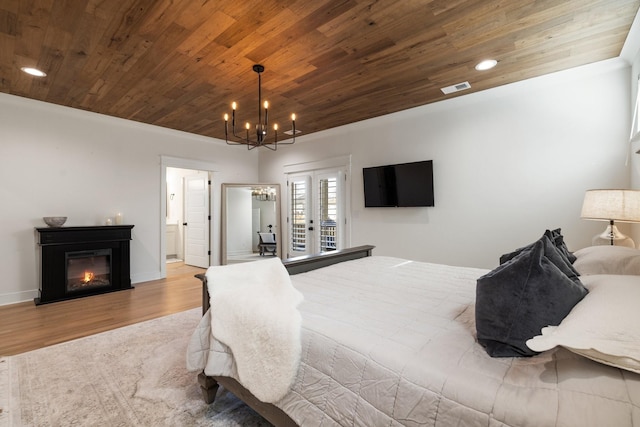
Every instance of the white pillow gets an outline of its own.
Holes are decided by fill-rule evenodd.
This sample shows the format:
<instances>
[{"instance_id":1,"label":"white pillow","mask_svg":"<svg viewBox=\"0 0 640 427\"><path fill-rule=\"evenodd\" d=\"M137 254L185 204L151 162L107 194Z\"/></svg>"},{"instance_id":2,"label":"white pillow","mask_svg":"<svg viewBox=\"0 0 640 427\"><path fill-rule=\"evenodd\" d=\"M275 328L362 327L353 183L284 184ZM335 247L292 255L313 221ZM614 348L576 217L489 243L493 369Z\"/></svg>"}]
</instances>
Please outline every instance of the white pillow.
<instances>
[{"instance_id":1,"label":"white pillow","mask_svg":"<svg viewBox=\"0 0 640 427\"><path fill-rule=\"evenodd\" d=\"M558 326L550 326L542 329L542 334L526 341L526 345L534 351L542 352L558 346L562 346L573 352L605 364L634 372L640 373L640 310L637 306L640 302L640 277L619 275L593 275L582 278L582 282L590 291L572 310Z\"/></svg>"},{"instance_id":2,"label":"white pillow","mask_svg":"<svg viewBox=\"0 0 640 427\"><path fill-rule=\"evenodd\" d=\"M605 274L640 275L640 250L633 248L607 245L587 247L574 252L576 259L573 265L580 275Z\"/></svg>"}]
</instances>

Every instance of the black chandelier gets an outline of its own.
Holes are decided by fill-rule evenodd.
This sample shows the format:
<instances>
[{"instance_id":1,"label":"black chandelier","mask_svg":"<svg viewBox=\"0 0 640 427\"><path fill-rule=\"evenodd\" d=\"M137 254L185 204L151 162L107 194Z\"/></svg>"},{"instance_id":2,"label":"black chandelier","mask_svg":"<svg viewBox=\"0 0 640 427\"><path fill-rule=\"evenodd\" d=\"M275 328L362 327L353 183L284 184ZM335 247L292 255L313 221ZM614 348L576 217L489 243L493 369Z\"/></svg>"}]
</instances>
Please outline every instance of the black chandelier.
<instances>
[{"instance_id":1,"label":"black chandelier","mask_svg":"<svg viewBox=\"0 0 640 427\"><path fill-rule=\"evenodd\" d=\"M286 142L278 142L278 125L274 123L273 127L274 135L272 140L267 141L268 131L268 100L262 104L261 95L261 74L264 70L264 66L256 63L253 67L253 71L258 74L258 121L255 127L255 140L250 137L251 124L247 121L245 125L246 136L237 135L235 126L236 102L232 102L232 136L235 140L230 141L228 133L228 124L229 116L226 112L224 115L225 125L225 140L228 145L246 145L249 150L258 147L265 147L273 151L277 150L278 144L291 144L295 143L296 127L295 120L297 115L291 114L292 126L292 130L285 132L293 134L293 139ZM262 117L262 107L264 107L264 123Z\"/></svg>"}]
</instances>

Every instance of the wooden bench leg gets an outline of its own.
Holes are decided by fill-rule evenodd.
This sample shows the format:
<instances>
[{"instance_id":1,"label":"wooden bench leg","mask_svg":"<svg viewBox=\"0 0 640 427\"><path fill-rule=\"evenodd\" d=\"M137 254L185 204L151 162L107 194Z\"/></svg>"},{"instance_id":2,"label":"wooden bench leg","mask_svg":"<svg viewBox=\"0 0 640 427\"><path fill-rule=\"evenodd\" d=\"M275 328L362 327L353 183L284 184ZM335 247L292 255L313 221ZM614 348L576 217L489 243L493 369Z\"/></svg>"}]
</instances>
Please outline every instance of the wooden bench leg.
<instances>
[{"instance_id":1,"label":"wooden bench leg","mask_svg":"<svg viewBox=\"0 0 640 427\"><path fill-rule=\"evenodd\" d=\"M213 403L215 399L219 385L217 381L213 378L208 376L202 371L198 376L198 382L200 385L204 400L208 404Z\"/></svg>"}]
</instances>

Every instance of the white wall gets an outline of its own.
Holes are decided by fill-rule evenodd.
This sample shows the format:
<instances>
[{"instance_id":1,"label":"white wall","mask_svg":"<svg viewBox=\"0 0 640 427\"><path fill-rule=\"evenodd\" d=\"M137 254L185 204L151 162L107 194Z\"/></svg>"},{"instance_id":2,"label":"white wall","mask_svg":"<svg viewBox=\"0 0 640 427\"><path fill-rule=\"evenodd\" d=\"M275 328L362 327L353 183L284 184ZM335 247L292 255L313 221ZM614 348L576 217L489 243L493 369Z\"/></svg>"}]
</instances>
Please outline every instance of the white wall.
<instances>
[{"instance_id":1,"label":"white wall","mask_svg":"<svg viewBox=\"0 0 640 427\"><path fill-rule=\"evenodd\" d=\"M272 230L275 233L277 229L276 218L276 203L279 202L258 200L252 199L252 205L254 209L260 209L260 222L258 231L263 232L269 232L269 225L273 225Z\"/></svg>"},{"instance_id":2,"label":"white wall","mask_svg":"<svg viewBox=\"0 0 640 427\"><path fill-rule=\"evenodd\" d=\"M548 228L561 227L571 250L589 245L593 235L604 230L605 223L581 220L580 211L585 190L592 188L629 187L629 167L625 165L630 117L630 68L623 60L612 60L461 97L302 137L294 145L281 147L275 152L260 152L260 180L285 183L282 168L288 165L352 154L351 218L351 245L374 244L376 255L389 255L433 262L491 268L497 265L499 255L532 242ZM363 208L362 167L428 159L434 160L435 208ZM300 127L304 132L304 117L299 117Z\"/></svg>"},{"instance_id":3,"label":"white wall","mask_svg":"<svg viewBox=\"0 0 640 427\"><path fill-rule=\"evenodd\" d=\"M213 204L218 213L220 204L220 182L252 182L257 180L258 155L235 147L227 147L222 141L137 123L0 93L0 258L3 272L0 284L0 305L30 299L37 296L38 281L36 259L37 249L34 227L44 227L42 216L69 216L66 226L102 225L107 217L123 212L125 224L134 224L131 246L131 278L134 283L160 278L164 271L161 244L164 240L161 218L163 177L161 156L214 165ZM219 217L213 217L212 246L215 264L219 254Z\"/></svg>"}]
</instances>

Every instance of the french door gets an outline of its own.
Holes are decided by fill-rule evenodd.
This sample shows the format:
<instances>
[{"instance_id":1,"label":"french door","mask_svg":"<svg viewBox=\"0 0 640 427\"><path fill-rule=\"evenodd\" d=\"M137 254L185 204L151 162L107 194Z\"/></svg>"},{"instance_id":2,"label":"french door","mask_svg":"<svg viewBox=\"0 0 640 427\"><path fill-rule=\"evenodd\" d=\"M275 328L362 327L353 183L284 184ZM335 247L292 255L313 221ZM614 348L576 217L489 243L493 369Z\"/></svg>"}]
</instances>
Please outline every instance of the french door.
<instances>
[{"instance_id":1,"label":"french door","mask_svg":"<svg viewBox=\"0 0 640 427\"><path fill-rule=\"evenodd\" d=\"M288 224L288 258L322 252L334 251L343 247L347 233L347 226L345 213L346 187L345 183L347 178L345 169L340 168L288 174L288 197L289 203L287 220Z\"/></svg>"}]
</instances>

